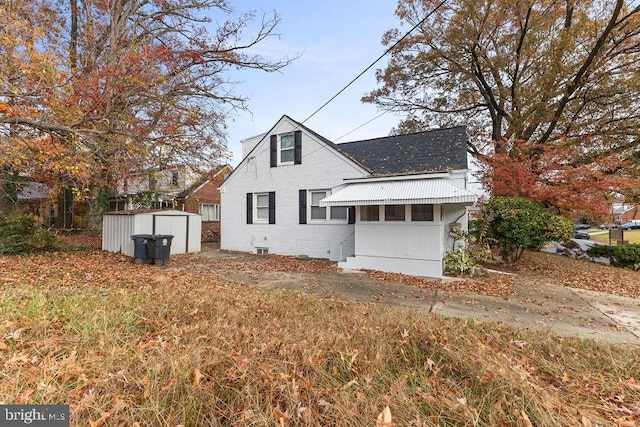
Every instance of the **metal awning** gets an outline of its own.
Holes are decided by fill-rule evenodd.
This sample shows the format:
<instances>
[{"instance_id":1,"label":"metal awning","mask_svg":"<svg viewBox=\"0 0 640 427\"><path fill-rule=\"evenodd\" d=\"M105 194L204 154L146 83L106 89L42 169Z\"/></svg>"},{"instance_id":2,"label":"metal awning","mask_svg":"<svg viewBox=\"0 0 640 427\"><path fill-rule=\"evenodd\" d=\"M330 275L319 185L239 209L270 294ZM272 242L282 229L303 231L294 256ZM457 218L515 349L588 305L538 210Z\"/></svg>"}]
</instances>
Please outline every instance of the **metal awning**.
<instances>
[{"instance_id":1,"label":"metal awning","mask_svg":"<svg viewBox=\"0 0 640 427\"><path fill-rule=\"evenodd\" d=\"M454 184L449 180L441 178L427 179L392 181L349 183L331 195L323 199L319 203L320 207L365 205L419 204L429 204L472 203L476 202L477 196L469 191Z\"/></svg>"}]
</instances>

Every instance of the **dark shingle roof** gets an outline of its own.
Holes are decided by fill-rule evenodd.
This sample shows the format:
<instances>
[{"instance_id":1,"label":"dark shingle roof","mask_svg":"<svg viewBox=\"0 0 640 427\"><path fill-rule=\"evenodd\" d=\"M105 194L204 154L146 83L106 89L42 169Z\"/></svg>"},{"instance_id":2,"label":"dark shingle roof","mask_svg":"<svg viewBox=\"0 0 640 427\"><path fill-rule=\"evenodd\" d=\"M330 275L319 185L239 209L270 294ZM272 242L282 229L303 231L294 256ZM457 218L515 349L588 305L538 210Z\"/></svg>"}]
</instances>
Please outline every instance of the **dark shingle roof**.
<instances>
[{"instance_id":1,"label":"dark shingle roof","mask_svg":"<svg viewBox=\"0 0 640 427\"><path fill-rule=\"evenodd\" d=\"M467 140L466 129L463 125L458 127L432 130L418 133L378 138L334 145L337 149L367 168L375 175L386 175L420 173L439 172L454 170L467 169Z\"/></svg>"}]
</instances>

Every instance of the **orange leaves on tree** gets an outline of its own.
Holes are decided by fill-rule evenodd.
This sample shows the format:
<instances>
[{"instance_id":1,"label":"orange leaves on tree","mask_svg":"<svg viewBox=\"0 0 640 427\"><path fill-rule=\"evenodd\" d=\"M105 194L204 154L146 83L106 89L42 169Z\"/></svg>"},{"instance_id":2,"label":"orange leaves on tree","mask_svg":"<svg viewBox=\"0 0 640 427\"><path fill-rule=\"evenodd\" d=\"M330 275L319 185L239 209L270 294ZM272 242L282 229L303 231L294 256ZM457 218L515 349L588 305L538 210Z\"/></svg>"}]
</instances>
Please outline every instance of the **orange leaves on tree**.
<instances>
[{"instance_id":1,"label":"orange leaves on tree","mask_svg":"<svg viewBox=\"0 0 640 427\"><path fill-rule=\"evenodd\" d=\"M614 192L624 193L637 188L637 180L632 176L622 173L628 161L623 156L616 153L605 155L596 155L594 147L572 141L562 140L540 144L531 141L515 140L497 144L498 151L484 157L482 161L486 168L479 174L481 182L496 196L518 196L540 203L563 213L603 220L608 219L611 209L610 194Z\"/></svg>"}]
</instances>

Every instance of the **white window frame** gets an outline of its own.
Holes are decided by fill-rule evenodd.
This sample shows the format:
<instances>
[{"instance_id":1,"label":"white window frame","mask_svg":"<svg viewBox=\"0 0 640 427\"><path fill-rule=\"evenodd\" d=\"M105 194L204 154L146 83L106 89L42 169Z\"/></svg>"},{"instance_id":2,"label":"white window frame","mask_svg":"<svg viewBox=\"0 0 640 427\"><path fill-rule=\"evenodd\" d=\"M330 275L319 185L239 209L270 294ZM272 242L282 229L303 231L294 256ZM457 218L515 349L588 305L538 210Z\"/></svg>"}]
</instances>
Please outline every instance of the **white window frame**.
<instances>
[{"instance_id":1,"label":"white window frame","mask_svg":"<svg viewBox=\"0 0 640 427\"><path fill-rule=\"evenodd\" d=\"M198 212L202 217L203 222L220 222L220 205L211 203L200 203L198 206Z\"/></svg>"},{"instance_id":2,"label":"white window frame","mask_svg":"<svg viewBox=\"0 0 640 427\"><path fill-rule=\"evenodd\" d=\"M289 133L278 135L278 143L277 147L278 151L278 164L283 165L294 164L295 158L295 136L293 132ZM283 139L291 137L291 147L282 148ZM282 153L291 151L291 160L283 161L282 158Z\"/></svg>"},{"instance_id":3,"label":"white window frame","mask_svg":"<svg viewBox=\"0 0 640 427\"><path fill-rule=\"evenodd\" d=\"M254 200L253 201L253 223L269 223L269 192L264 193L254 193L253 196ZM259 205L258 201L262 195L266 198L266 205ZM266 212L266 218L259 218L258 212Z\"/></svg>"},{"instance_id":4,"label":"white window frame","mask_svg":"<svg viewBox=\"0 0 640 427\"><path fill-rule=\"evenodd\" d=\"M326 189L307 190L307 222L312 223L328 222L335 223L348 223L348 207L322 207L313 204L313 193L324 193L323 199L324 198L330 195L332 191ZM313 208L320 209L324 209L324 218L313 218ZM337 209L345 209L345 214L344 218L333 218L334 213L337 213Z\"/></svg>"}]
</instances>

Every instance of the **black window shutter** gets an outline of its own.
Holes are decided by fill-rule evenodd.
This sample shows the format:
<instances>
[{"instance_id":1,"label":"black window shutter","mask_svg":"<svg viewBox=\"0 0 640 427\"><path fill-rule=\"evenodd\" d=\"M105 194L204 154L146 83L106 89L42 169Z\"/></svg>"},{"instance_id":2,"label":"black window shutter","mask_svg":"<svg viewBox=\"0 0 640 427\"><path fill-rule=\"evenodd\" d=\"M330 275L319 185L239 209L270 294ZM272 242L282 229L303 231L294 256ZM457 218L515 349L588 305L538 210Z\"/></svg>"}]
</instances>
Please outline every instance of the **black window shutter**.
<instances>
[{"instance_id":1,"label":"black window shutter","mask_svg":"<svg viewBox=\"0 0 640 427\"><path fill-rule=\"evenodd\" d=\"M355 206L351 206L349 207L348 208L348 224L355 224Z\"/></svg>"},{"instance_id":2,"label":"black window shutter","mask_svg":"<svg viewBox=\"0 0 640 427\"><path fill-rule=\"evenodd\" d=\"M252 224L253 222L253 216L252 218L253 211L253 194L251 193L247 193L246 196L246 220L247 224Z\"/></svg>"},{"instance_id":3,"label":"black window shutter","mask_svg":"<svg viewBox=\"0 0 640 427\"><path fill-rule=\"evenodd\" d=\"M276 212L275 207L276 209L275 202L275 192L269 192L269 215L268 213L269 219L269 224L275 224L276 220L275 216Z\"/></svg>"},{"instance_id":4,"label":"black window shutter","mask_svg":"<svg viewBox=\"0 0 640 427\"><path fill-rule=\"evenodd\" d=\"M298 130L297 129L294 133L294 164L301 164L302 162L302 131Z\"/></svg>"},{"instance_id":5,"label":"black window shutter","mask_svg":"<svg viewBox=\"0 0 640 427\"><path fill-rule=\"evenodd\" d=\"M277 135L271 135L270 138L270 166L272 167L276 167L277 165L277 152L278 154L277 145Z\"/></svg>"},{"instance_id":6,"label":"black window shutter","mask_svg":"<svg viewBox=\"0 0 640 427\"><path fill-rule=\"evenodd\" d=\"M299 190L299 224L307 224L307 190Z\"/></svg>"}]
</instances>

